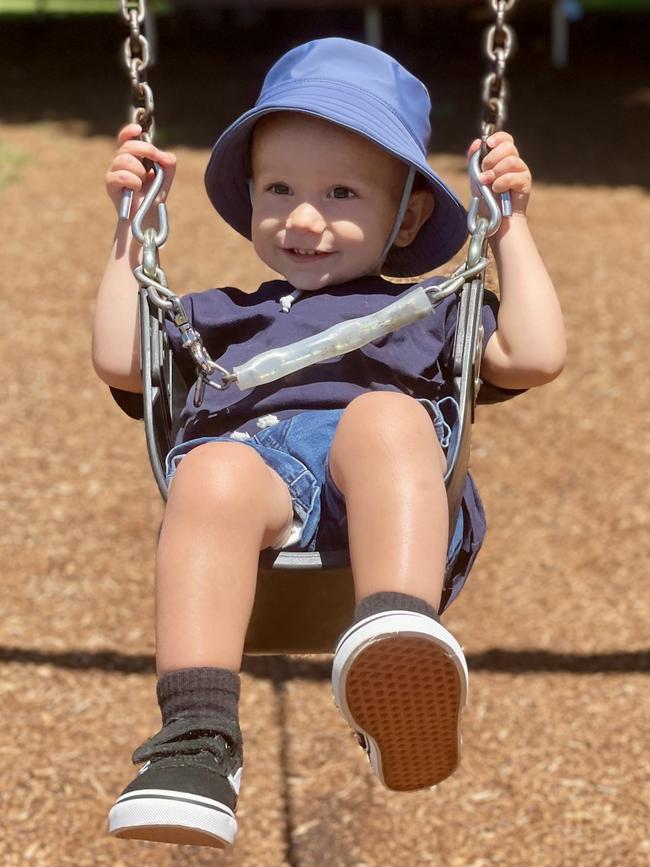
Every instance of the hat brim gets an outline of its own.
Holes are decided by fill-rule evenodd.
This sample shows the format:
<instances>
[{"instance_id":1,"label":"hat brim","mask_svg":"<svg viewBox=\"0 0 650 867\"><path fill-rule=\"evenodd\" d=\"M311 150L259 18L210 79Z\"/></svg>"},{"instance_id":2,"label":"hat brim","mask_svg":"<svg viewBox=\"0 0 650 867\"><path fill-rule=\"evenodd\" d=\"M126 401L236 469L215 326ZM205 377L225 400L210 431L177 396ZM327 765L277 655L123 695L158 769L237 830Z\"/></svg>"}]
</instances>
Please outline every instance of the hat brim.
<instances>
[{"instance_id":1,"label":"hat brim","mask_svg":"<svg viewBox=\"0 0 650 867\"><path fill-rule=\"evenodd\" d=\"M327 120L358 134L412 166L421 174L434 192L436 203L432 215L425 223L412 243L406 247L392 247L381 273L397 277L411 277L427 273L450 259L463 245L467 236L466 213L461 202L444 182L429 166L423 153L412 134L392 110L385 103L369 94L335 81L307 80L274 88L255 107L244 114L225 130L214 146L205 174L205 186L211 202L220 215L240 234L250 240L252 211L248 182L250 175L250 140L255 123L264 115L280 111L294 111Z\"/></svg>"}]
</instances>

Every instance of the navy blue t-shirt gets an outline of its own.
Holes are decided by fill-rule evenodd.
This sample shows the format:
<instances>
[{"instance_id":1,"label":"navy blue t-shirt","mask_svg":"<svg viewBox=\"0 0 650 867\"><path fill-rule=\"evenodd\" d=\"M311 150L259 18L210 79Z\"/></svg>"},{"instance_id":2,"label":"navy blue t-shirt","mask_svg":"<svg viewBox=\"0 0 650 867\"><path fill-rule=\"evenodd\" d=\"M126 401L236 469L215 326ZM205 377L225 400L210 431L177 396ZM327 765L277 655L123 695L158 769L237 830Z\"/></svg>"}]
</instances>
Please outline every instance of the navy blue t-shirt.
<instances>
[{"instance_id":1,"label":"navy blue t-shirt","mask_svg":"<svg viewBox=\"0 0 650 867\"><path fill-rule=\"evenodd\" d=\"M282 418L308 409L341 409L365 391L394 391L434 401L450 393L453 345L458 308L456 295L448 297L429 316L347 354L311 366L268 384L241 392L235 384L222 391L206 388L202 406L198 410L193 403L196 374L192 358L181 346L179 331L169 322L166 328L175 359L190 390L182 413L177 442L246 429L246 423L270 413ZM265 283L252 295L233 288L214 289L185 296L182 301L192 325L198 331L210 356L228 371L266 350L281 347L329 328L336 323L377 312L409 292L413 284L394 284L377 277L364 277L347 283L301 294L287 313L282 312L279 301L291 288L283 279ZM497 297L486 291L483 311L484 347L496 328ZM512 396L505 392L501 399Z\"/></svg>"}]
</instances>

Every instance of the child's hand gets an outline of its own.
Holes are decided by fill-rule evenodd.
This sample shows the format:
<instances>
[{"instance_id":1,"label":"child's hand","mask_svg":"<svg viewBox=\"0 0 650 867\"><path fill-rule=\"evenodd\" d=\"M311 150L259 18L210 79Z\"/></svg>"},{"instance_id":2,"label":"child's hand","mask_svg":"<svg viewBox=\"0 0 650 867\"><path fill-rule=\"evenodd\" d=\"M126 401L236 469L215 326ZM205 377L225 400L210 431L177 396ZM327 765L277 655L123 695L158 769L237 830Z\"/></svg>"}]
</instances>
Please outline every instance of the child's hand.
<instances>
[{"instance_id":1,"label":"child's hand","mask_svg":"<svg viewBox=\"0 0 650 867\"><path fill-rule=\"evenodd\" d=\"M160 202L166 199L175 172L176 158L174 154L159 150L155 145L137 139L143 129L137 124L128 124L119 131L117 139L118 150L106 175L106 190L118 213L123 188L134 190L131 212L132 219L144 196L146 181L153 177L153 171L147 171L141 160L146 157L159 164L165 171L165 180L159 196Z\"/></svg>"},{"instance_id":2,"label":"child's hand","mask_svg":"<svg viewBox=\"0 0 650 867\"><path fill-rule=\"evenodd\" d=\"M498 131L488 138L488 145L492 148L483 160L480 178L481 183L490 187L495 196L510 190L512 200L513 214L525 215L532 186L532 177L527 165L520 157L512 136L508 132ZM477 138L471 145L468 152L469 158L480 148L481 141Z\"/></svg>"}]
</instances>

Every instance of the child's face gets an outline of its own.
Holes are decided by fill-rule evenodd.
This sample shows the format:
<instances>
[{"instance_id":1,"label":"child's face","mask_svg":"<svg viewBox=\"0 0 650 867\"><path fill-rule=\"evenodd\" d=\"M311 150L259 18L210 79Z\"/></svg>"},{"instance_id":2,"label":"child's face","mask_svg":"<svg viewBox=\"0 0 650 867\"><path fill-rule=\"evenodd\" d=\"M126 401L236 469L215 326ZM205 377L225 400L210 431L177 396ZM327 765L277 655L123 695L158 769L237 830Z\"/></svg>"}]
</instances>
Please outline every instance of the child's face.
<instances>
[{"instance_id":1,"label":"child's face","mask_svg":"<svg viewBox=\"0 0 650 867\"><path fill-rule=\"evenodd\" d=\"M283 275L295 288L309 291L348 281L378 270L377 261L391 232L407 174L406 165L367 140L333 124L302 114L286 112L271 114L258 123L254 132L252 147L253 194L252 201L252 240L258 256L271 268Z\"/></svg>"}]
</instances>

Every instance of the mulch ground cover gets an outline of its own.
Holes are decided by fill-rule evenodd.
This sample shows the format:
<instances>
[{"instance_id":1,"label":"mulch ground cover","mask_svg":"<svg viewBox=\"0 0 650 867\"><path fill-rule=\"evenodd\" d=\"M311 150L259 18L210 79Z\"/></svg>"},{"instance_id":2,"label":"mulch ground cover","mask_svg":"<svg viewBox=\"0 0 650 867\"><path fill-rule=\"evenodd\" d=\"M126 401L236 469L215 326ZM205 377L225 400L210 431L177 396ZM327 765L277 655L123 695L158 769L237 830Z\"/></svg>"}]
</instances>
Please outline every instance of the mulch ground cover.
<instances>
[{"instance_id":1,"label":"mulch ground cover","mask_svg":"<svg viewBox=\"0 0 650 867\"><path fill-rule=\"evenodd\" d=\"M106 811L131 774L130 752L158 727L153 659L153 555L162 505L149 471L142 427L121 414L90 366L90 337L95 291L110 247L115 218L102 187L116 131L125 119L128 87L117 56L124 33L118 20L5 22L0 37L0 258L4 313L1 476L2 612L0 619L0 863L5 867L113 867L223 865L247 867L434 865L441 867L641 867L650 863L649 638L650 496L647 489L650 382L647 373L650 194L650 65L647 16L589 18L573 28L570 68L556 71L547 65L548 22L537 9L519 18L520 51L512 67L512 128L536 179L530 217L535 237L560 294L569 333L569 363L558 381L500 406L479 409L471 464L486 505L491 530L467 588L445 618L466 649L471 675L463 765L457 774L435 791L403 796L383 790L332 703L327 658L247 660L243 681L242 719L247 749L238 841L231 853L113 840L106 833ZM160 22L161 62L152 78L158 100L160 141L179 154L179 169L170 201L171 236L162 256L171 284L180 294L219 284L252 289L269 276L244 242L215 217L202 190L202 173L214 135L253 100L265 68L286 46L333 31L359 37L358 18L292 11L269 13L246 28L228 13L219 23L187 17ZM427 80L434 96L434 165L467 198L464 151L474 133L481 62L477 50L481 23L450 13L426 16L410 32L395 13L388 16L386 47Z\"/></svg>"}]
</instances>

